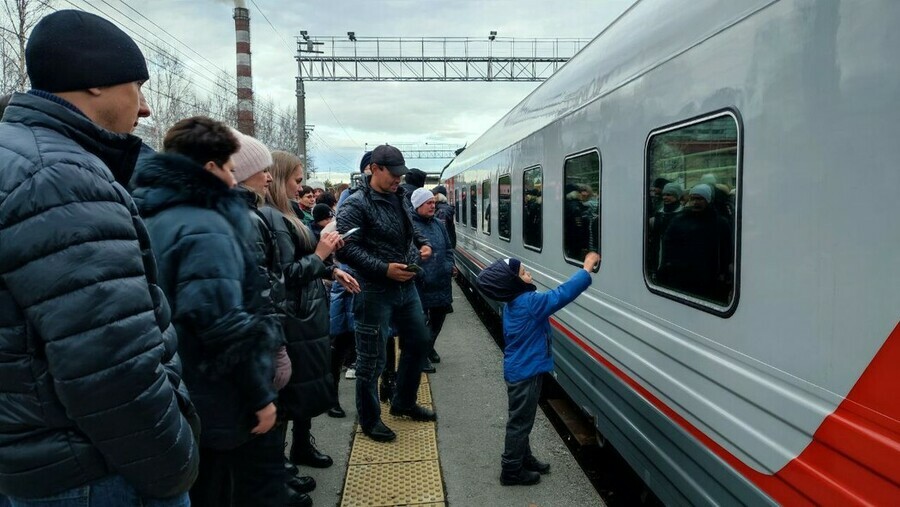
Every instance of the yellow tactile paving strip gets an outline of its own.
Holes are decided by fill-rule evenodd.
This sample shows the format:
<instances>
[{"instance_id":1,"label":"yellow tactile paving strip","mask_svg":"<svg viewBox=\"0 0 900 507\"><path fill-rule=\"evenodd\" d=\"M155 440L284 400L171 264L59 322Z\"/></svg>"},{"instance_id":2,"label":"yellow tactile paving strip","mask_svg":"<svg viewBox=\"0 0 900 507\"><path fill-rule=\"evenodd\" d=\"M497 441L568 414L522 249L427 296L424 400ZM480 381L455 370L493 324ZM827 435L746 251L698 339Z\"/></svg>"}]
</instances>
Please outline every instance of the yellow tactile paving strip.
<instances>
[{"instance_id":1,"label":"yellow tactile paving strip","mask_svg":"<svg viewBox=\"0 0 900 507\"><path fill-rule=\"evenodd\" d=\"M347 474L344 484L341 507L365 506L370 507L405 506L428 507L444 507L446 503L441 475L436 438L436 426L434 422L419 422L390 415L388 404L381 404L382 419L387 426L397 433L397 439L388 443L378 443L363 435L358 424L353 441ZM417 398L419 404L432 408L432 398L427 375L423 374Z\"/></svg>"}]
</instances>

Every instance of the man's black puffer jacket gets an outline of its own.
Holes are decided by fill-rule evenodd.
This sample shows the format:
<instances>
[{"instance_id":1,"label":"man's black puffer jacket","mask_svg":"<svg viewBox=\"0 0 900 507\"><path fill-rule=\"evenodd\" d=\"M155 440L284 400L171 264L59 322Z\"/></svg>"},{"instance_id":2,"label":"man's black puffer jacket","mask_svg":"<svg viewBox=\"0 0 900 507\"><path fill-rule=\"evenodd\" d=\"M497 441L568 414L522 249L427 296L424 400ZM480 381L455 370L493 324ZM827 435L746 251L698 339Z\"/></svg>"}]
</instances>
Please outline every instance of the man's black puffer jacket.
<instances>
[{"instance_id":1,"label":"man's black puffer jacket","mask_svg":"<svg viewBox=\"0 0 900 507\"><path fill-rule=\"evenodd\" d=\"M361 279L370 283L396 283L387 278L388 263L414 264L418 259L416 250L424 245L429 245L427 238L415 229L408 213L410 206L404 204L405 198L402 186L395 194L400 200L404 213L397 213L396 209L384 194L378 193L365 183L353 191L339 208L337 215L337 230L342 234L353 228L360 227L359 231L345 239L345 245L335 252L338 260L347 264L358 273Z\"/></svg>"},{"instance_id":2,"label":"man's black puffer jacket","mask_svg":"<svg viewBox=\"0 0 900 507\"><path fill-rule=\"evenodd\" d=\"M78 487L111 474L119 474L145 496L168 497L187 491L197 476L199 454L195 442L196 414L181 383L176 353L177 342L165 297L156 285L156 272L147 232L124 185L131 175L141 142L135 136L110 134L68 107L34 95L15 94L0 126L0 494L26 498L42 497Z\"/></svg>"},{"instance_id":3,"label":"man's black puffer jacket","mask_svg":"<svg viewBox=\"0 0 900 507\"><path fill-rule=\"evenodd\" d=\"M334 406L336 399L333 378L330 371L331 353L330 332L330 320L327 295L322 280L330 270L314 252L316 243L315 238L308 242L301 239L294 225L277 209L267 206L260 210L272 227L277 243L279 272L283 275L285 285L284 326L288 353L292 363L292 375L288 384L280 391L279 408L292 420L308 419L317 416Z\"/></svg>"},{"instance_id":4,"label":"man's black puffer jacket","mask_svg":"<svg viewBox=\"0 0 900 507\"><path fill-rule=\"evenodd\" d=\"M252 245L253 233L248 209L241 196L199 165L180 155L157 155L141 161L133 181L135 201L146 221L160 273L160 285L171 303L174 324L179 334L179 353L184 364L184 377L202 421L201 446L217 449L231 449L251 439L250 431L257 423L255 412L275 400L273 354L283 341L280 318L271 313L268 282L259 273Z\"/></svg>"}]
</instances>

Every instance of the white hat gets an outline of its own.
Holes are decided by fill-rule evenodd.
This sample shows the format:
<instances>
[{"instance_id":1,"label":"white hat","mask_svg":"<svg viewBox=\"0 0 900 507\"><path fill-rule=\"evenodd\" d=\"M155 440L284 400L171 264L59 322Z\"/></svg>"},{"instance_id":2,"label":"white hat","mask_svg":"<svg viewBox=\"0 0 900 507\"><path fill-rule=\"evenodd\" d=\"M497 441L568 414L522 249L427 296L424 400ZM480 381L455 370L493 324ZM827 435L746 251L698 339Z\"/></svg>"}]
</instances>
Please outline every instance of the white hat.
<instances>
[{"instance_id":1,"label":"white hat","mask_svg":"<svg viewBox=\"0 0 900 507\"><path fill-rule=\"evenodd\" d=\"M412 193L411 200L414 209L418 209L421 205L430 200L434 198L434 196L431 191L423 188L418 188Z\"/></svg>"}]
</instances>

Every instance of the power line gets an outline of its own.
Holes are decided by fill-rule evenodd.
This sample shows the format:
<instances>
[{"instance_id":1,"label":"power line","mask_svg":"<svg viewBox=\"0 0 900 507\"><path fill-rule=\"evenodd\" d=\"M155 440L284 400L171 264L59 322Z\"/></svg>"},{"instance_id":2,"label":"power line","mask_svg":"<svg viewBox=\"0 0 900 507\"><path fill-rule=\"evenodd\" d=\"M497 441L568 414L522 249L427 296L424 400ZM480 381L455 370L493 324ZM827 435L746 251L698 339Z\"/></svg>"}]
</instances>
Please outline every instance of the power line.
<instances>
[{"instance_id":1,"label":"power line","mask_svg":"<svg viewBox=\"0 0 900 507\"><path fill-rule=\"evenodd\" d=\"M272 29L278 36L287 47L292 57L293 55L293 46L287 42L287 41L281 34L269 19L261 8L257 4L255 0L250 0L253 5L262 16Z\"/></svg>"}]
</instances>

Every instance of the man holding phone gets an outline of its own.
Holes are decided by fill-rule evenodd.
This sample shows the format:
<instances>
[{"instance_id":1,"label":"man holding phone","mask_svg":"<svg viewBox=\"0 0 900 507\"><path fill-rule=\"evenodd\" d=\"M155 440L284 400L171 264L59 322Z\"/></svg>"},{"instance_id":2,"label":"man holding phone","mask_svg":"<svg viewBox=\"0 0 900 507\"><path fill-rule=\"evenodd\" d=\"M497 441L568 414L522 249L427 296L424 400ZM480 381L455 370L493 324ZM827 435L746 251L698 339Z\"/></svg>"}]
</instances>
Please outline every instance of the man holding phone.
<instances>
[{"instance_id":1,"label":"man holding phone","mask_svg":"<svg viewBox=\"0 0 900 507\"><path fill-rule=\"evenodd\" d=\"M397 385L391 405L391 414L423 421L435 420L437 415L432 411L415 403L421 377L420 372L430 348L430 334L425 324L422 307L414 282L417 257L424 261L431 257L432 251L427 239L414 228L404 202L404 190L399 188L401 177L408 172L402 152L393 146L381 145L373 150L370 162L371 174L368 183L349 196L339 209L337 216L337 231L345 235L345 245L337 254L338 258L356 271L362 287L354 302L354 310L357 356L357 407L361 427L365 435L381 443L395 440L396 434L382 422L376 382L385 366L385 345L392 322L396 326L402 350L397 375ZM354 227L360 230L347 235Z\"/></svg>"}]
</instances>

